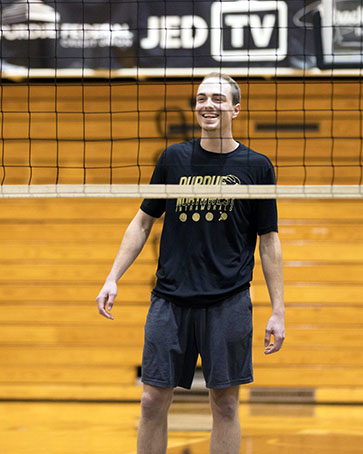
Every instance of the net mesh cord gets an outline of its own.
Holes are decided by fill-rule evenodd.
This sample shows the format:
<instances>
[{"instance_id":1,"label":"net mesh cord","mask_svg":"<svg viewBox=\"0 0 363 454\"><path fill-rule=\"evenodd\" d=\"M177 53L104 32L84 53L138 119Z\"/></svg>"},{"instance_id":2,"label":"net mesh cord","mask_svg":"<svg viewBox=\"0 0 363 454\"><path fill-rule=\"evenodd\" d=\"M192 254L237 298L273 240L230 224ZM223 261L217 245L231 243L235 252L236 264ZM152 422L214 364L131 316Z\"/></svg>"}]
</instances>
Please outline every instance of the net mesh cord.
<instances>
[{"instance_id":1,"label":"net mesh cord","mask_svg":"<svg viewBox=\"0 0 363 454\"><path fill-rule=\"evenodd\" d=\"M122 3L111 0L98 2L78 1L72 3L73 12L65 19L70 2L31 0L3 0L0 5L0 73L0 197L127 197L160 198L191 197L234 198L363 198L363 168L363 100L361 67L343 73L340 67L320 70L315 67L311 49L313 13L322 13L322 37L329 30L323 8L334 2L290 2L272 1L224 2L155 0L151 1L131 0ZM256 185L148 185L154 167L163 150L169 145L200 137L194 109L196 91L204 75L212 71L226 72L238 81L242 92L241 113L234 122L234 138L249 147L268 156L275 168L277 185L260 186ZM299 47L291 50L284 61L281 55L285 33L299 40ZM236 16L245 23L244 29L236 26ZM331 60L338 59L331 49ZM274 52L268 47L276 41ZM291 63L290 68L284 63L287 58ZM232 47L226 48L229 39Z\"/></svg>"}]
</instances>

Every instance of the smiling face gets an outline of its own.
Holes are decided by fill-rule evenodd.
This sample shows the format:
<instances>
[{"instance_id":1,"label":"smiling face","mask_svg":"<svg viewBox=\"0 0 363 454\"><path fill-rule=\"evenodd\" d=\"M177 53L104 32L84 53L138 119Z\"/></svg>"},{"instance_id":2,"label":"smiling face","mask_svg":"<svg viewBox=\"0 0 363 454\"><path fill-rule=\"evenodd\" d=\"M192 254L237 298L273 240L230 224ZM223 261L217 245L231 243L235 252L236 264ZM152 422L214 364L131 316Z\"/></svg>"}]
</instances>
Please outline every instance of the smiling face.
<instances>
[{"instance_id":1,"label":"smiling face","mask_svg":"<svg viewBox=\"0 0 363 454\"><path fill-rule=\"evenodd\" d=\"M238 114L240 110L240 104L234 104L232 98L232 89L230 83L223 79L216 77L212 77L204 80L199 86L196 98L196 114L197 120L202 130L202 136L210 136L224 138L232 137L232 121Z\"/></svg>"}]
</instances>

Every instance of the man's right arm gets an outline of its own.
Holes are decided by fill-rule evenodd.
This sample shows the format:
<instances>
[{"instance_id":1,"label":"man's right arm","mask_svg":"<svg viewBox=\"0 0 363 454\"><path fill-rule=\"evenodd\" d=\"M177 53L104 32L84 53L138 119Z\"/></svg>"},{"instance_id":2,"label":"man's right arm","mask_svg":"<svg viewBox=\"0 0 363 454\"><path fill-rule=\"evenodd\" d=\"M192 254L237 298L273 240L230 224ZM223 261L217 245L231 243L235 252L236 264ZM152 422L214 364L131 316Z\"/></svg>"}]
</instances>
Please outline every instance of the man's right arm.
<instances>
[{"instance_id":1,"label":"man's right arm","mask_svg":"<svg viewBox=\"0 0 363 454\"><path fill-rule=\"evenodd\" d=\"M141 251L151 231L153 225L156 218L149 215L139 209L136 215L129 225L125 233L117 255L115 259L111 270L102 289L97 297L97 301L99 313L109 319L113 319L113 315L108 312L112 309L114 301L117 295L117 282L135 260Z\"/></svg>"}]
</instances>

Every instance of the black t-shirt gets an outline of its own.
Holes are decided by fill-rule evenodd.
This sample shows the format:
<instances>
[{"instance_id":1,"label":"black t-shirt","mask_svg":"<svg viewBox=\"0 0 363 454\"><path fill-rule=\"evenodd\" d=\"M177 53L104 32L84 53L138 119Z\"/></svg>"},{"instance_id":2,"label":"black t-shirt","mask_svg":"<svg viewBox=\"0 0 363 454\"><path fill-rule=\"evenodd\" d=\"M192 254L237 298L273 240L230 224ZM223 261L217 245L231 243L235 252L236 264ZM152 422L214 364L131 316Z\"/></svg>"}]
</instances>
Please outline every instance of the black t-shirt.
<instances>
[{"instance_id":1,"label":"black t-shirt","mask_svg":"<svg viewBox=\"0 0 363 454\"><path fill-rule=\"evenodd\" d=\"M206 306L220 301L236 292L248 287L252 277L257 234L261 235L277 230L277 212L275 199L228 199L181 198L177 199L145 199L140 206L143 212L154 217L160 217L165 211L165 216L160 245L160 252L157 271L157 280L154 293L179 305L196 306ZM274 168L268 158L240 144L234 151L224 154L205 151L200 145L200 139L168 146L158 161L151 180L151 184L275 184Z\"/></svg>"}]
</instances>

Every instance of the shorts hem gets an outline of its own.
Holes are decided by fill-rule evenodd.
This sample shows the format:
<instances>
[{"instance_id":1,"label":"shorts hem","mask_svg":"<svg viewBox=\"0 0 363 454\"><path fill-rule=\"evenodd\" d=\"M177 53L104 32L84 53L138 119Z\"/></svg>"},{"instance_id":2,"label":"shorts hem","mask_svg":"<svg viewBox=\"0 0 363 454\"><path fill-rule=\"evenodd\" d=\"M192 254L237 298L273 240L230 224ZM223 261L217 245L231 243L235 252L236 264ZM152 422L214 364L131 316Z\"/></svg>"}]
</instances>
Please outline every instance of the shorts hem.
<instances>
[{"instance_id":1,"label":"shorts hem","mask_svg":"<svg viewBox=\"0 0 363 454\"><path fill-rule=\"evenodd\" d=\"M160 381L143 377L141 379L142 383L153 386L164 388L175 388L177 385L172 384Z\"/></svg>"},{"instance_id":2,"label":"shorts hem","mask_svg":"<svg viewBox=\"0 0 363 454\"><path fill-rule=\"evenodd\" d=\"M234 386L246 384L251 383L254 381L253 377L249 377L245 379L236 380L228 382L222 383L213 384L213 383L208 384L205 386L209 389L220 389L229 387Z\"/></svg>"}]
</instances>

